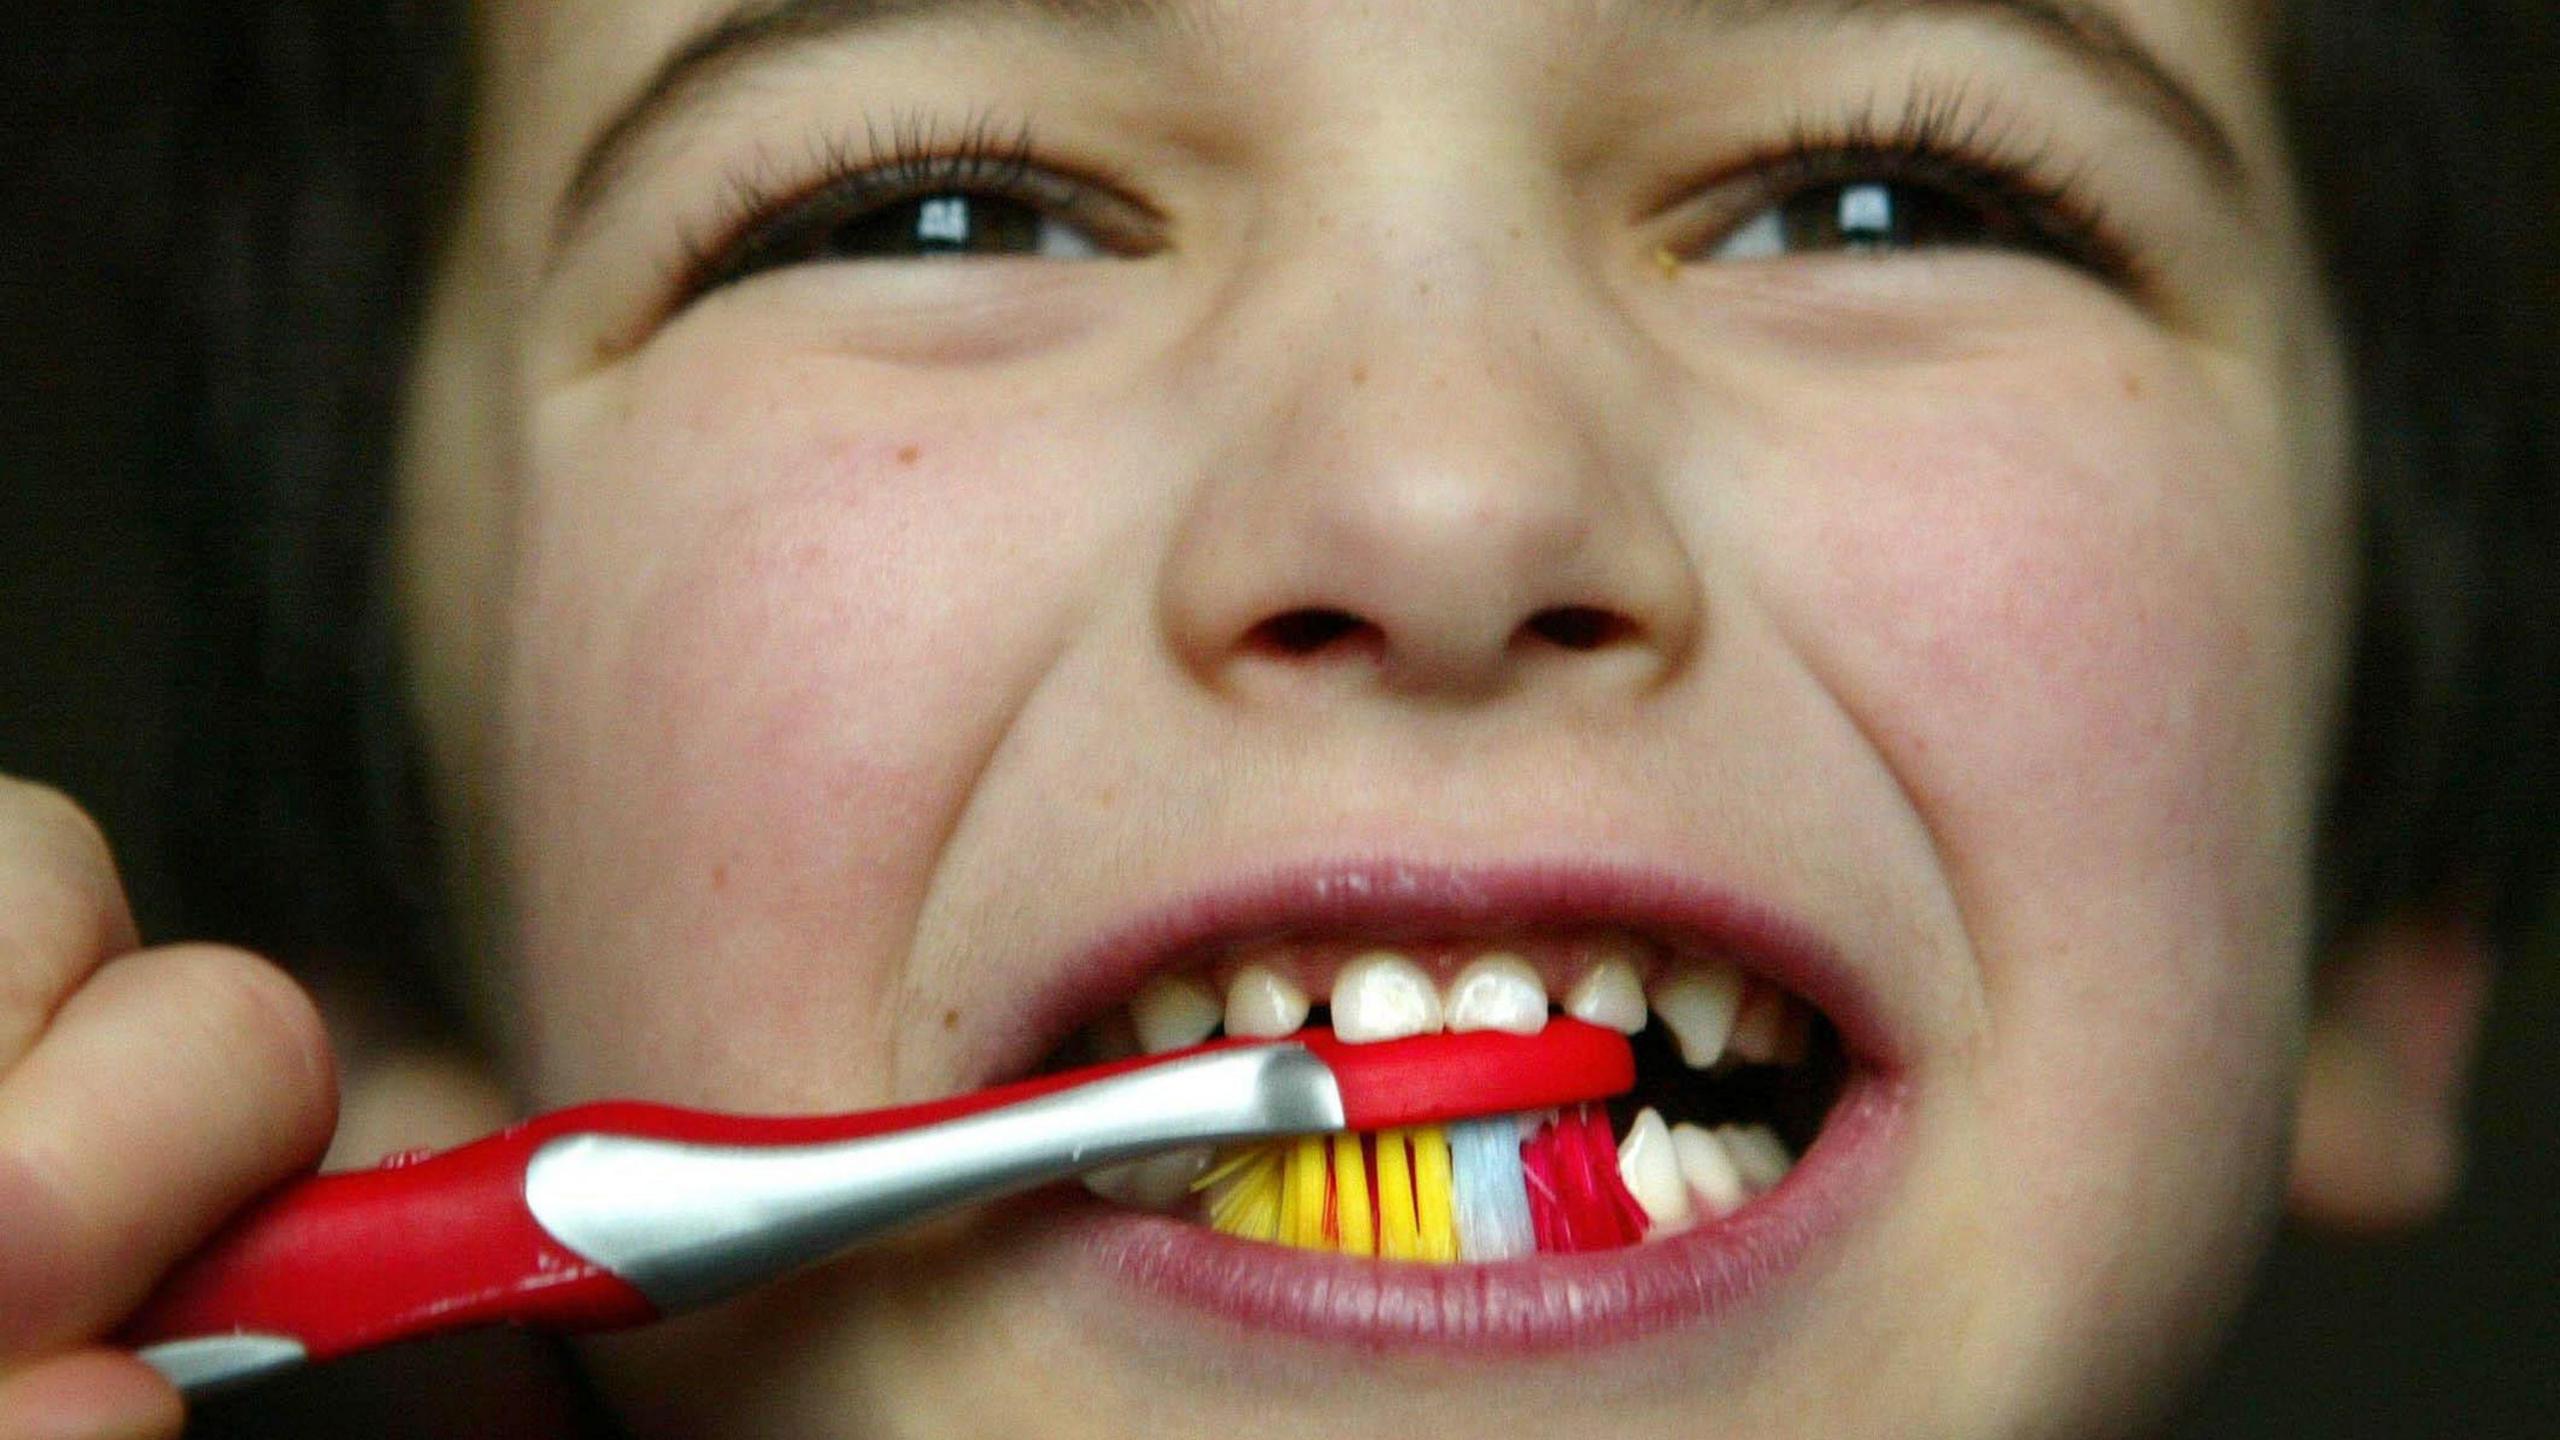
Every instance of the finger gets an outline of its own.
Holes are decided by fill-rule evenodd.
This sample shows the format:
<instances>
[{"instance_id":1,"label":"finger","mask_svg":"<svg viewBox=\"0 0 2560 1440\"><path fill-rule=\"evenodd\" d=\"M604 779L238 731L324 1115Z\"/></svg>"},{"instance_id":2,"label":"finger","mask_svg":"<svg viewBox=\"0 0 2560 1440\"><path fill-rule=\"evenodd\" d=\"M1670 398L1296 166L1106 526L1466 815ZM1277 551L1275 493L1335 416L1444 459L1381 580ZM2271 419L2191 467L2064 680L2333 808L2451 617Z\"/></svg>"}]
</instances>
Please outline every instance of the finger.
<instances>
[{"instance_id":1,"label":"finger","mask_svg":"<svg viewBox=\"0 0 2560 1440\"><path fill-rule=\"evenodd\" d=\"M89 1350L52 1358L0 1378L0 1440L177 1440L185 1420L180 1395L162 1375L133 1357L116 1351Z\"/></svg>"},{"instance_id":2,"label":"finger","mask_svg":"<svg viewBox=\"0 0 2560 1440\"><path fill-rule=\"evenodd\" d=\"M247 954L209 945L136 952L109 963L67 1001L44 1037L0 1086L0 1276L0 1355L37 1353L102 1333L146 1296L155 1279L259 1191L311 1164L325 1147L335 1110L334 1066L325 1032L309 999L277 969Z\"/></svg>"},{"instance_id":3,"label":"finger","mask_svg":"<svg viewBox=\"0 0 2560 1440\"><path fill-rule=\"evenodd\" d=\"M0 776L0 1073L5 1073L26 1051L64 997L104 958L132 949L138 942L110 849L98 828L78 806L57 791Z\"/></svg>"}]
</instances>

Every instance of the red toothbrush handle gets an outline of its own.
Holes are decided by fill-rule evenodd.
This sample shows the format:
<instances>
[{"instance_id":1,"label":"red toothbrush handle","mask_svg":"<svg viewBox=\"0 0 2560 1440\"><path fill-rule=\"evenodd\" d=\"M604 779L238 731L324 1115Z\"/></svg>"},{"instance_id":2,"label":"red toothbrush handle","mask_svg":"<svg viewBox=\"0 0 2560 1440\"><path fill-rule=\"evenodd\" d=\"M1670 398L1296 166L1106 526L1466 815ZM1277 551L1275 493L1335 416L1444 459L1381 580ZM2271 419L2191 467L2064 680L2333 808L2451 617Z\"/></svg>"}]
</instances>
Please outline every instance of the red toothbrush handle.
<instances>
[{"instance_id":1,"label":"red toothbrush handle","mask_svg":"<svg viewBox=\"0 0 2560 1440\"><path fill-rule=\"evenodd\" d=\"M119 1338L133 1346L246 1331L291 1338L314 1362L392 1342L504 1322L570 1330L608 1328L655 1319L654 1307L620 1278L558 1245L535 1221L523 1202L523 1170L552 1132L530 1125L426 1158L398 1157L378 1168L320 1176L289 1185L246 1211L165 1283Z\"/></svg>"},{"instance_id":2,"label":"red toothbrush handle","mask_svg":"<svg viewBox=\"0 0 2560 1440\"><path fill-rule=\"evenodd\" d=\"M400 1156L374 1169L327 1174L291 1183L247 1209L163 1284L118 1337L131 1346L247 1332L295 1340L314 1362L393 1342L501 1323L564 1331L616 1328L659 1318L647 1298L615 1274L567 1249L540 1226L524 1202L525 1169L544 1144L570 1134L610 1134L722 1146L800 1145L859 1138L952 1119L1151 1063L1143 1057L911 1106L833 1116L741 1117L638 1102L600 1102L551 1113L442 1154Z\"/></svg>"},{"instance_id":3,"label":"red toothbrush handle","mask_svg":"<svg viewBox=\"0 0 2560 1440\"><path fill-rule=\"evenodd\" d=\"M501 1322L564 1332L613 1328L658 1319L652 1303L622 1277L569 1249L540 1226L525 1200L525 1171L542 1147L567 1135L614 1135L739 1148L812 1145L914 1129L1206 1052L1275 1042L1226 1039L1181 1052L1124 1060L920 1104L848 1115L746 1118L636 1102L604 1102L553 1112L455 1150L292 1183L250 1208L165 1283L119 1337L135 1346L245 1332L293 1340L313 1362L388 1343ZM1488 1032L1349 1046L1320 1029L1290 1037L1325 1061L1338 1083L1346 1126L1360 1130L1568 1104L1622 1092L1633 1083L1633 1058L1623 1035L1559 1018L1534 1037Z\"/></svg>"}]
</instances>

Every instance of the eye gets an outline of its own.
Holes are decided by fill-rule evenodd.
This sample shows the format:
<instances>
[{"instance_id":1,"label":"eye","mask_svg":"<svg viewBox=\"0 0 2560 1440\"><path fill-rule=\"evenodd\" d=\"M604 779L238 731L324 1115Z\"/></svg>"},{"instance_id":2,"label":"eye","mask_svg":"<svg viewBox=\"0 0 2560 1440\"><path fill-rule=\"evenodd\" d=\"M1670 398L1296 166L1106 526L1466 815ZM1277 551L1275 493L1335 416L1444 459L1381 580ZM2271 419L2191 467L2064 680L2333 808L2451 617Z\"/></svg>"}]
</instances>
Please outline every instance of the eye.
<instances>
[{"instance_id":1,"label":"eye","mask_svg":"<svg viewBox=\"0 0 2560 1440\"><path fill-rule=\"evenodd\" d=\"M1002 194L949 191L889 202L846 217L828 227L814 245L812 258L879 260L987 256L1010 256L1068 260L1098 258L1105 250L1091 234L1021 198Z\"/></svg>"},{"instance_id":2,"label":"eye","mask_svg":"<svg viewBox=\"0 0 2560 1440\"><path fill-rule=\"evenodd\" d=\"M1078 176L1037 162L1027 130L1009 141L978 125L942 149L922 125L903 125L889 135L873 134L862 148L832 148L820 158L817 181L785 188L761 173L733 176L728 219L714 228L715 243L691 245L677 291L683 301L770 271L808 264L937 262L1000 258L1075 261L1144 256L1163 247L1163 223L1115 181Z\"/></svg>"},{"instance_id":3,"label":"eye","mask_svg":"<svg viewBox=\"0 0 2560 1440\"><path fill-rule=\"evenodd\" d=\"M2142 289L2146 268L2075 172L2040 150L2003 144L1996 129L1945 104L1923 101L1886 127L1867 115L1829 132L1803 125L1790 139L1729 172L1733 179L1700 196L1691 242L1673 252L1701 262L1746 262L1829 255L1886 259L1933 251L1976 250L2014 253L2078 268L2128 292Z\"/></svg>"},{"instance_id":4,"label":"eye","mask_svg":"<svg viewBox=\"0 0 2560 1440\"><path fill-rule=\"evenodd\" d=\"M1888 179L1812 185L1763 208L1716 245L1707 258L1727 261L1772 259L1784 256L1831 251L1872 254L1953 248L2034 248L2039 238L2031 225L1997 205Z\"/></svg>"}]
</instances>

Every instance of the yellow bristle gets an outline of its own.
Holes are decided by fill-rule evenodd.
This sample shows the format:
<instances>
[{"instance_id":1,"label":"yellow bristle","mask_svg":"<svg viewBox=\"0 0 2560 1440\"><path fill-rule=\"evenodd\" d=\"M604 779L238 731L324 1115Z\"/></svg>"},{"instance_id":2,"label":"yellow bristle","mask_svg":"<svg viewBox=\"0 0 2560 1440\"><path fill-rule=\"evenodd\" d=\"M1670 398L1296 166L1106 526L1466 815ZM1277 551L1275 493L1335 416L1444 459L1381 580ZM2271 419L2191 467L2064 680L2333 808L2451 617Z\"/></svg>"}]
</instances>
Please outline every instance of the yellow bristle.
<instances>
[{"instance_id":1,"label":"yellow bristle","mask_svg":"<svg viewBox=\"0 0 2560 1440\"><path fill-rule=\"evenodd\" d=\"M1330 1248L1325 1235L1325 1205L1329 1175L1324 1138L1310 1135L1292 1143L1286 1168L1281 1228L1284 1242L1301 1248L1318 1249Z\"/></svg>"},{"instance_id":2,"label":"yellow bristle","mask_svg":"<svg viewBox=\"0 0 2560 1440\"><path fill-rule=\"evenodd\" d=\"M1279 1148L1267 1142L1230 1149L1188 1187L1195 1193L1210 1190L1239 1175L1250 1167L1277 1164Z\"/></svg>"},{"instance_id":3,"label":"yellow bristle","mask_svg":"<svg viewBox=\"0 0 2560 1440\"><path fill-rule=\"evenodd\" d=\"M1361 1135L1346 1133L1331 1137L1337 1244L1342 1253L1363 1257L1376 1254L1374 1217Z\"/></svg>"},{"instance_id":4,"label":"yellow bristle","mask_svg":"<svg viewBox=\"0 0 2560 1440\"><path fill-rule=\"evenodd\" d=\"M1221 1232L1263 1242L1275 1241L1279 1235L1282 1157L1278 1146L1260 1145L1237 1152L1225 1159L1194 1185L1194 1190L1210 1186L1209 1213L1212 1227Z\"/></svg>"},{"instance_id":5,"label":"yellow bristle","mask_svg":"<svg viewBox=\"0 0 2560 1440\"><path fill-rule=\"evenodd\" d=\"M1403 1129L1381 1131L1376 1140L1379 1217L1379 1254L1385 1259L1407 1261L1421 1259L1421 1253L1409 1157L1410 1135Z\"/></svg>"},{"instance_id":6,"label":"yellow bristle","mask_svg":"<svg viewBox=\"0 0 2560 1440\"><path fill-rule=\"evenodd\" d=\"M1439 1126L1425 1126L1413 1132L1415 1202L1422 1259L1450 1264L1458 1259L1454 1218L1452 1164L1445 1132Z\"/></svg>"}]
</instances>

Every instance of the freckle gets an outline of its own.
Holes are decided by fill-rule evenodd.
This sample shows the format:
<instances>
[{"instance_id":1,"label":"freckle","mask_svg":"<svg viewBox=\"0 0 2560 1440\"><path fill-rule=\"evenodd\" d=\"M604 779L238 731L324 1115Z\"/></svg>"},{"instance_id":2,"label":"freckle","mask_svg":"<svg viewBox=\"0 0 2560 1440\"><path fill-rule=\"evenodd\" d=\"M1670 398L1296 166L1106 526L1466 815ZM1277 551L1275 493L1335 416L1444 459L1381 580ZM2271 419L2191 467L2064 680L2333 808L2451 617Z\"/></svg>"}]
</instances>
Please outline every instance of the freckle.
<instances>
[{"instance_id":1,"label":"freckle","mask_svg":"<svg viewBox=\"0 0 2560 1440\"><path fill-rule=\"evenodd\" d=\"M714 864L710 876L711 885L714 890L722 890L727 887L729 880L729 865L725 862Z\"/></svg>"},{"instance_id":2,"label":"freckle","mask_svg":"<svg viewBox=\"0 0 2560 1440\"><path fill-rule=\"evenodd\" d=\"M1350 372L1350 381L1356 387L1365 385L1370 377L1369 367L1364 363L1355 363Z\"/></svg>"},{"instance_id":3,"label":"freckle","mask_svg":"<svg viewBox=\"0 0 2560 1440\"><path fill-rule=\"evenodd\" d=\"M1507 239L1517 242L1523 239L1524 235L1523 227L1516 223L1506 226Z\"/></svg>"},{"instance_id":4,"label":"freckle","mask_svg":"<svg viewBox=\"0 0 2560 1440\"><path fill-rule=\"evenodd\" d=\"M959 1015L956 1009L945 1010L942 1019L942 1028L947 1031L956 1030L959 1020Z\"/></svg>"},{"instance_id":5,"label":"freckle","mask_svg":"<svg viewBox=\"0 0 2560 1440\"><path fill-rule=\"evenodd\" d=\"M2142 398L2146 388L2140 374L2128 371L2123 378L2124 392L2128 398Z\"/></svg>"},{"instance_id":6,"label":"freckle","mask_svg":"<svg viewBox=\"0 0 2560 1440\"><path fill-rule=\"evenodd\" d=\"M1432 282L1427 279L1417 280L1416 292L1418 296L1429 296L1433 290Z\"/></svg>"},{"instance_id":7,"label":"freckle","mask_svg":"<svg viewBox=\"0 0 2560 1440\"><path fill-rule=\"evenodd\" d=\"M896 452L896 461L902 465L913 465L919 460L921 452L919 445L909 444L900 447Z\"/></svg>"}]
</instances>

